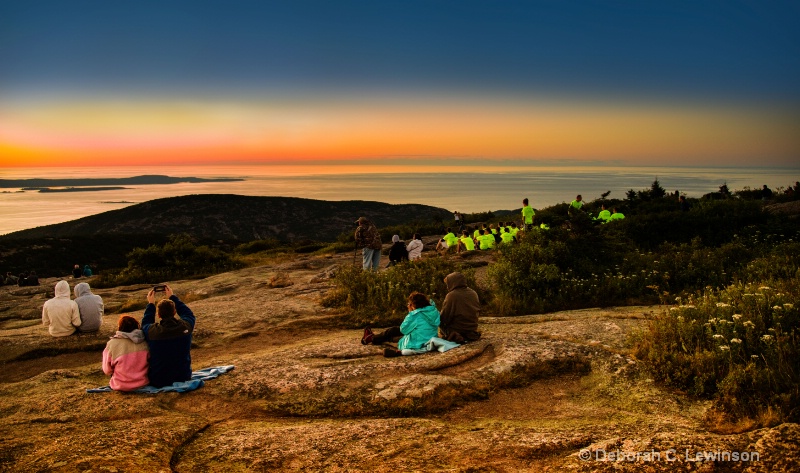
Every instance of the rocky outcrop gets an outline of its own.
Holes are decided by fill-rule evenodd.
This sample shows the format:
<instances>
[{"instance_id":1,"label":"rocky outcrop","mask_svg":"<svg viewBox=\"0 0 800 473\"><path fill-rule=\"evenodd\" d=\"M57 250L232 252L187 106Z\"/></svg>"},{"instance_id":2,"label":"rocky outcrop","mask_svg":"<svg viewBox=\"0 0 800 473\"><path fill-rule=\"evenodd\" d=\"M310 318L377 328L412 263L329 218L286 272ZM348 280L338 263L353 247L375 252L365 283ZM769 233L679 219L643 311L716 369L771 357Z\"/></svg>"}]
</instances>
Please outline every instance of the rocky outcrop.
<instances>
[{"instance_id":1,"label":"rocky outcrop","mask_svg":"<svg viewBox=\"0 0 800 473\"><path fill-rule=\"evenodd\" d=\"M708 432L703 421L708 404L656 386L629 353L628 338L658 307L591 309L512 318L486 317L481 320L482 340L446 352L385 359L379 347L360 345L360 330L345 330L336 322L341 313L320 306L319 300L338 264L352 264L352 254L330 258L303 256L293 261L245 269L197 281L175 281L171 285L198 315L192 356L195 368L232 363L237 368L191 393L147 395L113 393L87 394L84 390L108 383L100 368L100 352L113 331L118 314L108 314L99 333L54 340L31 314L40 310L47 293L20 294L9 288L1 288L0 352L5 374L0 387L0 471L274 471L278 470L387 471L797 471L798 426L792 423L729 436ZM94 291L111 304L134 308L129 313L139 317L148 285ZM704 455L709 452L740 452L738 460Z\"/></svg>"}]
</instances>

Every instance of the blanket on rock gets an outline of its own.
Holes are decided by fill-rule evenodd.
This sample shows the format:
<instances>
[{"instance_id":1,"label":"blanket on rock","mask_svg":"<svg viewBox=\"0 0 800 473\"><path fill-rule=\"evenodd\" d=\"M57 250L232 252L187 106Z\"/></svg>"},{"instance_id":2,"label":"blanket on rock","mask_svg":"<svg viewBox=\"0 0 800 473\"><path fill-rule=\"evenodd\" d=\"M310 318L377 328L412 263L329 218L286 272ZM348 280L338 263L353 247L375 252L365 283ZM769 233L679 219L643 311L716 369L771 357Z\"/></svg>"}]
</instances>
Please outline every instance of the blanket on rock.
<instances>
[{"instance_id":1,"label":"blanket on rock","mask_svg":"<svg viewBox=\"0 0 800 473\"><path fill-rule=\"evenodd\" d=\"M168 392L177 392L181 393L195 390L203 386L206 380L214 379L220 375L234 369L234 365L223 365L225 366L210 367L192 372L192 379L182 382L176 382L169 386L158 388L151 386L146 386L129 392L134 393L152 394ZM108 386L98 387L100 388L87 389L86 393L101 393L114 391Z\"/></svg>"}]
</instances>

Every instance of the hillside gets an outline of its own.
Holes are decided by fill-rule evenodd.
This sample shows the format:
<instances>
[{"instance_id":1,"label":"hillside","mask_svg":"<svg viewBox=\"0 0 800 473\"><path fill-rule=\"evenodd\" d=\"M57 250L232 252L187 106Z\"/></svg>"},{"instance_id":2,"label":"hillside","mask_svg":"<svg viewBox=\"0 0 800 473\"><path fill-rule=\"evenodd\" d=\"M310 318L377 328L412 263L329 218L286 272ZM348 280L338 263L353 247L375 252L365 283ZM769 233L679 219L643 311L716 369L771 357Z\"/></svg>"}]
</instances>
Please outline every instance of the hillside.
<instances>
[{"instance_id":1,"label":"hillside","mask_svg":"<svg viewBox=\"0 0 800 473\"><path fill-rule=\"evenodd\" d=\"M95 270L123 267L127 264L126 254L134 248L163 244L172 234L188 234L200 242L229 247L257 239L275 239L290 243L306 240L333 241L341 234L353 231L355 219L366 215L380 227L451 219L447 210L429 206L412 204L398 205L365 201L328 201L283 197L259 197L206 194L159 199L59 224L44 226L0 236L0 271L17 273L34 269L41 276L58 276L69 273L74 264L91 264Z\"/></svg>"},{"instance_id":2,"label":"hillside","mask_svg":"<svg viewBox=\"0 0 800 473\"><path fill-rule=\"evenodd\" d=\"M378 226L398 225L416 220L449 219L451 214L447 210L430 206L413 204L393 205L379 202L361 201L329 201L284 197L260 197L225 194L204 194L158 199L68 222L11 233L0 237L0 241L46 238L50 237L61 238L98 235L176 234L187 233L199 239L245 242L259 239L274 238L284 241L307 239L322 241L334 241L339 234L350 230L358 216L370 217Z\"/></svg>"}]
</instances>

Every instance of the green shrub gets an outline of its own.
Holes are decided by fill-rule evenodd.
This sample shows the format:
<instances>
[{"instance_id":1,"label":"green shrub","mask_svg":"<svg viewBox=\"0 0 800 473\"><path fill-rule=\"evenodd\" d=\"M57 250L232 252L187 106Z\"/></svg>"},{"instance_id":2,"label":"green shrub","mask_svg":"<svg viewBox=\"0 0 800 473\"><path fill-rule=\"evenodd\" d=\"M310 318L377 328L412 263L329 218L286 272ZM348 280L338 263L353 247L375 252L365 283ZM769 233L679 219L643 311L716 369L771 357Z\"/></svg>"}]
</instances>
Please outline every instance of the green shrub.
<instances>
[{"instance_id":1,"label":"green shrub","mask_svg":"<svg viewBox=\"0 0 800 473\"><path fill-rule=\"evenodd\" d=\"M443 280L446 275L455 271L460 271L466 276L471 287L475 288L474 279L474 270L456 264L446 259L433 257L399 264L385 271L365 271L358 265L340 267L333 278L334 288L326 294L322 304L327 306L348 308L351 312L342 320L347 326L361 327L367 324L378 326L400 325L407 312L407 296L414 291L419 291L429 296L440 308L447 290Z\"/></svg>"},{"instance_id":2,"label":"green shrub","mask_svg":"<svg viewBox=\"0 0 800 473\"><path fill-rule=\"evenodd\" d=\"M645 330L635 336L635 355L645 362L657 380L699 396L715 399L718 409L734 417L756 417L769 408L787 420L797 416L800 405L800 352L798 348L800 324L799 300L796 281L768 285L738 283L721 290L706 290L686 298L677 298L677 304L653 320Z\"/></svg>"},{"instance_id":3,"label":"green shrub","mask_svg":"<svg viewBox=\"0 0 800 473\"><path fill-rule=\"evenodd\" d=\"M107 272L99 275L93 282L93 286L101 288L130 284L153 284L165 281L187 278L199 278L243 267L242 263L228 254L205 245L197 246L189 235L178 235L170 237L169 241L162 246L154 245L147 248L136 248L128 254L128 266L120 272Z\"/></svg>"},{"instance_id":4,"label":"green shrub","mask_svg":"<svg viewBox=\"0 0 800 473\"><path fill-rule=\"evenodd\" d=\"M235 247L235 252L239 254L246 255L264 251L273 250L283 245L278 239L270 238L272 239L266 239L256 240L241 244Z\"/></svg>"}]
</instances>

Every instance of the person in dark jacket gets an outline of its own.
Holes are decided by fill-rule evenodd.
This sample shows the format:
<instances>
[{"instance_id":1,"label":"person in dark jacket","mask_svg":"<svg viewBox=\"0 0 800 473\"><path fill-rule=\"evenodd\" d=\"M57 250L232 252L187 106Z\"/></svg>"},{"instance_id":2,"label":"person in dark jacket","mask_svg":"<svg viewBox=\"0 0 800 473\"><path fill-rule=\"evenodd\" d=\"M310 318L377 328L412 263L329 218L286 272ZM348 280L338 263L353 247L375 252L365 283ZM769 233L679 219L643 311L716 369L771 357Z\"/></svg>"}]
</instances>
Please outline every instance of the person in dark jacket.
<instances>
[{"instance_id":1,"label":"person in dark jacket","mask_svg":"<svg viewBox=\"0 0 800 473\"><path fill-rule=\"evenodd\" d=\"M465 276L457 271L446 276L444 280L448 290L440 314L439 337L457 343L463 343L480 339L481 334L478 330L478 317L480 310L480 302L477 293L472 289L468 287Z\"/></svg>"},{"instance_id":2,"label":"person in dark jacket","mask_svg":"<svg viewBox=\"0 0 800 473\"><path fill-rule=\"evenodd\" d=\"M377 271L379 267L382 245L379 232L375 225L366 217L360 217L356 222L357 226L354 237L357 248L362 248L363 265L363 269Z\"/></svg>"},{"instance_id":3,"label":"person in dark jacket","mask_svg":"<svg viewBox=\"0 0 800 473\"><path fill-rule=\"evenodd\" d=\"M391 248L389 254L389 263L387 267L393 266L403 261L408 261L409 257L408 252L405 245L403 241L401 241L399 235L393 235L392 240L393 244Z\"/></svg>"},{"instance_id":4,"label":"person in dark jacket","mask_svg":"<svg viewBox=\"0 0 800 473\"><path fill-rule=\"evenodd\" d=\"M168 285L164 285L164 299L155 304L155 288L149 291L147 297L148 304L145 310L142 322L142 327L150 352L150 363L148 377L152 386L157 387L171 386L174 382L180 382L190 380L192 375L190 350L192 341L192 335L195 324L195 316L189 307L178 299ZM160 318L160 322L155 322L156 312Z\"/></svg>"}]
</instances>

